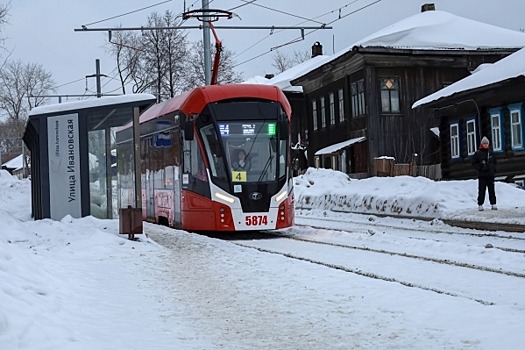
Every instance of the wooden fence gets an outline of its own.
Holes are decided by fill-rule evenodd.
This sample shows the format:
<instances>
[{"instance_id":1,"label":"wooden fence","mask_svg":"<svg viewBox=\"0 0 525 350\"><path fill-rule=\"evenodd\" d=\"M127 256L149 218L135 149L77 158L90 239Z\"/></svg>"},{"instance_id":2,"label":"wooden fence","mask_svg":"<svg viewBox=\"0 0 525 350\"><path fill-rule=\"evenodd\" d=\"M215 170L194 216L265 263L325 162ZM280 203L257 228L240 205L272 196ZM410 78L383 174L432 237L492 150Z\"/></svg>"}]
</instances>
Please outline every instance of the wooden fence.
<instances>
[{"instance_id":1,"label":"wooden fence","mask_svg":"<svg viewBox=\"0 0 525 350\"><path fill-rule=\"evenodd\" d=\"M394 158L375 158L374 161L374 175L379 177L386 176L400 176L404 175L409 176L421 176L426 177L433 180L442 180L441 168L441 164L435 164L431 165L419 166L412 164L396 164Z\"/></svg>"}]
</instances>

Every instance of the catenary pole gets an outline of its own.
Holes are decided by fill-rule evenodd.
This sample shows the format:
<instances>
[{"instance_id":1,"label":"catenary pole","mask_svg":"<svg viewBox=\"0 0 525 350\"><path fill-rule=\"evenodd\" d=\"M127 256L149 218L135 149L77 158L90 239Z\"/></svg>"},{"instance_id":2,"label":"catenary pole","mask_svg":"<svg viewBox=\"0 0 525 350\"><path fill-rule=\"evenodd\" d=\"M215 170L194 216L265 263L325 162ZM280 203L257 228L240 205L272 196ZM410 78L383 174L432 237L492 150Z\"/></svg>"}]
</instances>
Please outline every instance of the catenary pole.
<instances>
[{"instance_id":1,"label":"catenary pole","mask_svg":"<svg viewBox=\"0 0 525 350\"><path fill-rule=\"evenodd\" d=\"M205 85L210 85L211 81L211 62L210 39L210 29L208 21L204 19L203 24L203 35L204 57L204 65L205 81ZM202 0L202 10L209 10L209 0Z\"/></svg>"}]
</instances>

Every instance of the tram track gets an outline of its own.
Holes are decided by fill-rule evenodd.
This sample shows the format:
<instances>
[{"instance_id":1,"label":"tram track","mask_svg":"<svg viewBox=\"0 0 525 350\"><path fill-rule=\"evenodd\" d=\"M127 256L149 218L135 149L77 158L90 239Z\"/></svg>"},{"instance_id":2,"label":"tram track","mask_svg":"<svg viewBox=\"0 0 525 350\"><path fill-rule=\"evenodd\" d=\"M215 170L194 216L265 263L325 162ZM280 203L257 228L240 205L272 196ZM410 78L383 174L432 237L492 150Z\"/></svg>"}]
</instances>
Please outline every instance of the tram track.
<instances>
[{"instance_id":1,"label":"tram track","mask_svg":"<svg viewBox=\"0 0 525 350\"><path fill-rule=\"evenodd\" d=\"M429 224L428 226L413 228L407 228L407 222L398 225L379 223L372 219L366 222L348 219L343 222L339 220L327 218L323 218L323 225L317 225L318 221L308 217L296 216L296 218L303 221L302 225L297 223L296 227L309 227L317 229L328 229L343 232L363 232L373 235L379 230L383 230L387 231L396 230L396 238L402 236L407 239L450 243L452 241L456 243L455 237L460 237L469 240L468 244L482 246L488 249L495 249L509 253L517 254L521 254L525 253L525 235L519 233L509 232L505 234L494 232L481 232L471 229L449 228L448 230L436 228ZM408 233L399 234L400 230ZM411 223L417 220L410 220ZM470 237L474 239L470 242Z\"/></svg>"},{"instance_id":2,"label":"tram track","mask_svg":"<svg viewBox=\"0 0 525 350\"><path fill-rule=\"evenodd\" d=\"M245 243L233 242L236 245L245 248L257 250L264 253L279 255L292 259L310 263L360 276L377 280L381 280L386 282L397 283L406 287L415 288L453 297L458 297L468 299L479 303L483 305L495 305L495 302L487 300L471 297L450 291L445 290L408 281L371 272L367 272L356 268L351 268L343 265L333 264L293 254L279 252L274 250L257 247L254 247Z\"/></svg>"},{"instance_id":3,"label":"tram track","mask_svg":"<svg viewBox=\"0 0 525 350\"><path fill-rule=\"evenodd\" d=\"M267 236L273 239L256 238L252 241L230 241L238 246L313 264L367 278L389 282L453 297L464 298L486 305L506 303L492 286L510 282L518 286L525 286L525 274L519 262L516 266L516 270L497 267L496 262L489 259L487 263L471 261L466 253L469 249L483 249L488 252L497 250L505 253L524 254L525 249L485 244L481 247L477 244L464 239L454 245L454 239L448 239L445 243L452 246L452 251L439 254L450 254L450 257L434 256L431 250L428 254L403 251L403 240L435 241L435 238L412 237L412 231L416 231L420 234L430 234L419 229L382 225L366 225L367 229L350 232L342 229L328 227L301 225L294 226L298 231L269 232ZM403 230L407 233L389 246L386 242L368 244L361 242L357 244L351 242L353 238L340 238L347 233L349 237L358 235L357 240L372 234L369 227ZM443 234L447 237L471 237L475 242L481 237L500 241L519 242L524 240L513 235L487 234L480 235L473 232L453 232L442 230L435 230L431 234ZM467 281L472 279L488 283L482 292L472 289ZM401 266L407 271L400 272L389 269L389 264ZM336 241L332 238L323 239L326 230L328 237L335 235L346 242ZM319 234L300 232L302 229L319 230ZM340 261L335 259L331 256L345 256L350 258ZM426 271L427 275L435 276L434 280L423 276L420 271ZM284 241L293 242L303 246L293 247ZM396 238L396 233L383 239ZM518 254L515 259L522 259ZM378 247L373 244L385 245ZM403 262L398 259L408 259ZM452 279L456 283L449 283ZM355 254L359 257L352 258ZM516 296L516 301L521 297Z\"/></svg>"},{"instance_id":4,"label":"tram track","mask_svg":"<svg viewBox=\"0 0 525 350\"><path fill-rule=\"evenodd\" d=\"M429 223L425 230L426 233L436 234L455 235L489 238L500 238L512 240L525 241L525 235L513 232L506 232L506 234L500 234L493 232L479 232L480 229L468 228L472 230L465 231L469 229L462 229L466 232L461 232L458 230L453 231L437 229L433 227ZM388 229L404 229L406 228L400 225L384 224L376 222L374 219L370 219L369 221L365 222L353 220L345 220L345 224L358 225L368 228L372 227ZM296 219L311 220L319 221L319 218L313 218L296 214ZM324 217L322 220L324 222L341 223L341 220L333 219ZM330 227L324 226L312 225L308 224L308 226L321 229L325 229ZM344 231L346 229L339 228L338 230Z\"/></svg>"},{"instance_id":5,"label":"tram track","mask_svg":"<svg viewBox=\"0 0 525 350\"><path fill-rule=\"evenodd\" d=\"M351 230L334 227L323 218L324 225L309 226L302 223L291 228L278 231L269 231L242 233L226 235L210 234L209 238L218 239L245 249L250 249L299 262L304 262L337 271L377 281L383 281L442 295L470 300L483 305L515 304L525 306L519 291L525 289L525 272L520 254L525 254L521 238L511 235L464 234L460 231L456 233L444 230L426 231L417 225L404 227L381 224L338 222L346 227L351 226ZM517 262L504 268L498 267L498 261L505 253L514 254L510 259ZM494 286L499 285L511 286L504 298ZM345 283L356 277L346 277L339 275L340 283ZM490 238L492 243L482 245L479 238ZM516 247L493 243L512 242L519 243ZM472 288L481 284L482 288ZM337 219L330 222L337 223Z\"/></svg>"},{"instance_id":6,"label":"tram track","mask_svg":"<svg viewBox=\"0 0 525 350\"><path fill-rule=\"evenodd\" d=\"M456 261L455 260L434 258L432 257L413 254L396 252L383 249L376 249L368 247L321 241L314 240L293 236L279 236L284 238L289 239L317 244L325 245L344 248L355 250L359 250L376 253L415 259L441 264L454 266L501 274L525 279L525 273L521 273L510 271L505 271L500 269ZM525 251L521 250L508 249L499 247L493 247L504 251L519 252L525 252Z\"/></svg>"}]
</instances>

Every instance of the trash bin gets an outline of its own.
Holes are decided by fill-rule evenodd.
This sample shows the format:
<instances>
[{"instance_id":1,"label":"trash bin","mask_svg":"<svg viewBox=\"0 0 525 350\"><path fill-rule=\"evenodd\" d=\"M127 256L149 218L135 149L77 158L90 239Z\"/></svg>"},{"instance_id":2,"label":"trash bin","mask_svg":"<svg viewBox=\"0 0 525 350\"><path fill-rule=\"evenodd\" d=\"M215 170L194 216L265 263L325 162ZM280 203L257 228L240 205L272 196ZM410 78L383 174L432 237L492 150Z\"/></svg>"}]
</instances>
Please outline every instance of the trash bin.
<instances>
[{"instance_id":1,"label":"trash bin","mask_svg":"<svg viewBox=\"0 0 525 350\"><path fill-rule=\"evenodd\" d=\"M140 208L135 208L130 207L126 208L119 208L119 234L128 234L129 239L134 239L134 234L143 234L142 209Z\"/></svg>"}]
</instances>

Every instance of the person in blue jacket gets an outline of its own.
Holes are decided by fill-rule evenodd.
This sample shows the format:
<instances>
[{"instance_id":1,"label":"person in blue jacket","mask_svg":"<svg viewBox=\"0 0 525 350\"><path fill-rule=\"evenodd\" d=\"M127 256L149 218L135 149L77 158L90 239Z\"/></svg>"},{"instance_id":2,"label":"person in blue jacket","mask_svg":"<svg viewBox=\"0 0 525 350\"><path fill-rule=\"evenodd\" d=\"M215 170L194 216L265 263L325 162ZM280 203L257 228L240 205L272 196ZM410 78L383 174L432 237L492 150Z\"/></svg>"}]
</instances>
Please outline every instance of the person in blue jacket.
<instances>
[{"instance_id":1,"label":"person in blue jacket","mask_svg":"<svg viewBox=\"0 0 525 350\"><path fill-rule=\"evenodd\" d=\"M494 182L496 170L496 159L490 147L490 143L487 137L483 137L481 141L480 147L473 156L472 161L472 166L476 169L478 176L478 195L477 199L478 207L480 211L484 210L483 205L485 201L485 194L488 189L489 199L492 210L497 210L496 201L495 186Z\"/></svg>"}]
</instances>

